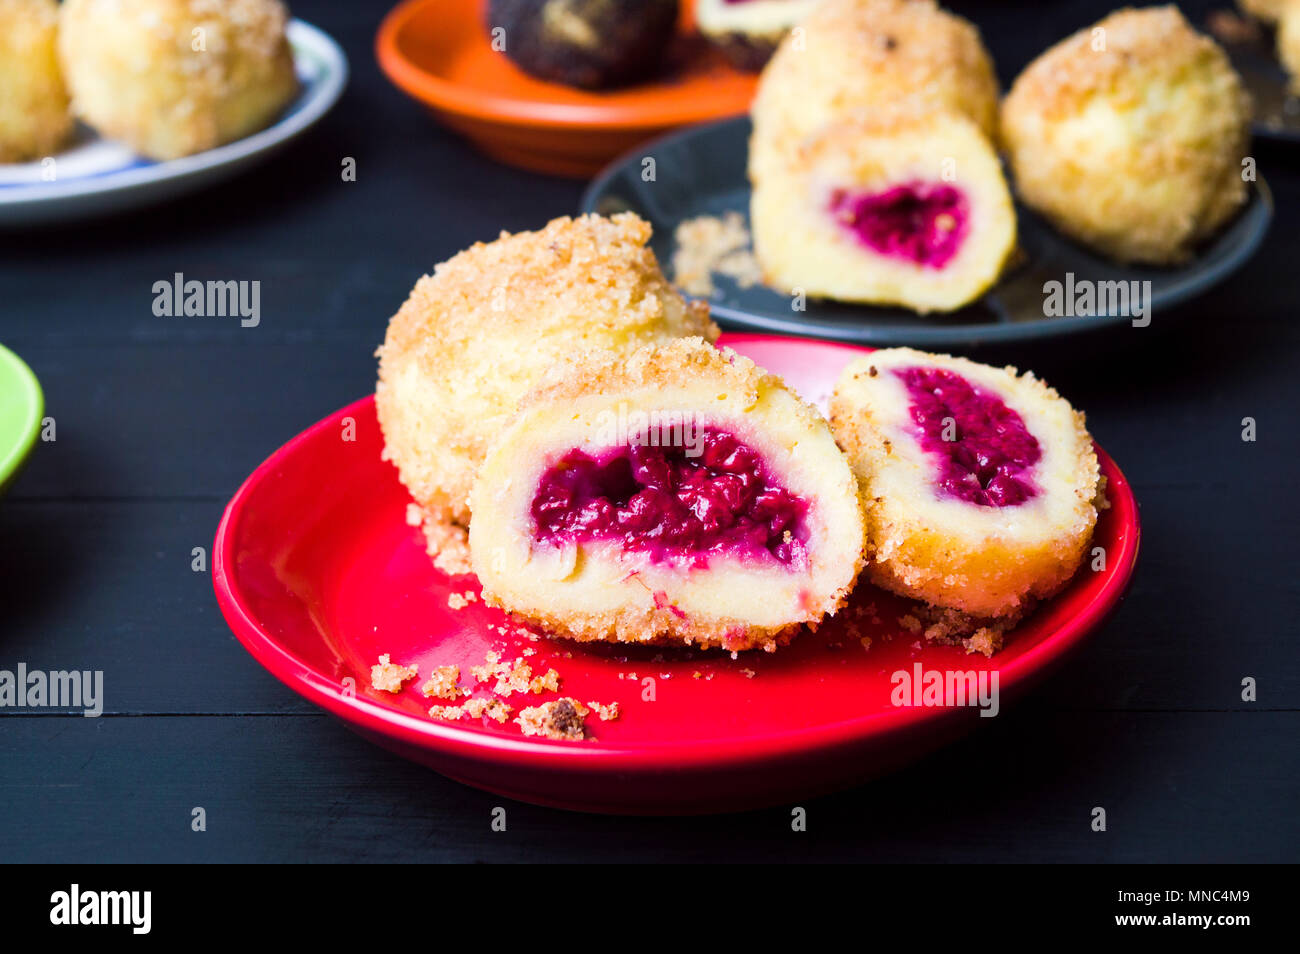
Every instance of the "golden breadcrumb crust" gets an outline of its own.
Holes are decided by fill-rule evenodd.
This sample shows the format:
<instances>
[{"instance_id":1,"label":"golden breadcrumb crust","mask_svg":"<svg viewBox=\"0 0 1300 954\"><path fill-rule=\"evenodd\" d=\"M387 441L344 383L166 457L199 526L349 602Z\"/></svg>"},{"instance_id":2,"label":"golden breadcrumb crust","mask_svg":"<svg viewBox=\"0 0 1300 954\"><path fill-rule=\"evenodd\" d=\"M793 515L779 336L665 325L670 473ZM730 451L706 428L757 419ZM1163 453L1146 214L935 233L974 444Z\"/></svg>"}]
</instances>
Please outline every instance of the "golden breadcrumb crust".
<instances>
[{"instance_id":1,"label":"golden breadcrumb crust","mask_svg":"<svg viewBox=\"0 0 1300 954\"><path fill-rule=\"evenodd\" d=\"M546 407L594 394L624 394L648 388L667 389L680 383L707 379L743 407L758 404L763 394L776 390L787 392L793 399L791 408L800 428L827 432L827 423L818 410L789 391L782 379L729 349L717 349L701 338L689 338L641 349L628 357L590 352L556 365L540 386L521 401L518 421L524 420L529 409ZM736 651L757 648L771 651L786 643L803 627L817 624L802 622L767 628L740 619L722 618L684 620L671 604L654 601L654 605L624 606L613 612L558 612L544 606L520 607L506 595L493 591L472 531L470 537L486 603L509 611L518 618L538 624L551 633L583 641L691 645ZM832 615L846 602L861 569L863 554L859 544L855 562L845 584L820 602L817 616ZM857 494L857 484L846 467L844 493ZM475 489L475 497L491 493L481 482Z\"/></svg>"},{"instance_id":2,"label":"golden breadcrumb crust","mask_svg":"<svg viewBox=\"0 0 1300 954\"><path fill-rule=\"evenodd\" d=\"M0 162L14 162L49 156L68 138L73 126L68 97L57 61L56 48L58 9L54 0L0 0Z\"/></svg>"},{"instance_id":3,"label":"golden breadcrumb crust","mask_svg":"<svg viewBox=\"0 0 1300 954\"><path fill-rule=\"evenodd\" d=\"M479 243L436 266L433 274L422 277L390 323L381 349L375 402L385 441L384 457L396 464L402 481L422 509L429 550L445 572L465 572L469 567L464 527L469 521L468 493L487 449L514 413L519 400L557 359L596 348L624 354L642 345L694 334L717 340L706 303L685 300L666 280L648 243L652 226L632 213L555 219L536 232L504 233L491 243Z\"/></svg>"},{"instance_id":4,"label":"golden breadcrumb crust","mask_svg":"<svg viewBox=\"0 0 1300 954\"><path fill-rule=\"evenodd\" d=\"M531 393L518 403L520 412L534 406L553 403L596 393L621 393L644 388L668 387L680 381L707 375L730 395L742 395L745 402L754 403L765 389L787 389L784 380L729 348L718 348L699 337L688 337L656 347L641 348L627 357L605 353L591 353L569 356L554 365ZM815 408L800 400L798 407L801 422L810 427L823 420Z\"/></svg>"},{"instance_id":5,"label":"golden breadcrumb crust","mask_svg":"<svg viewBox=\"0 0 1300 954\"><path fill-rule=\"evenodd\" d=\"M1095 525L1099 467L1083 413L1071 408L1055 390L1029 372L1021 376L1013 365L1000 369L1038 402L1061 402L1069 409L1071 433L1066 444L1073 464L1064 482L1071 495L1064 524L1026 549L1013 538L988 537L971 547L904 501L881 496L875 475L893 453L891 432L884 428L875 408L866 403L854 380L876 375L884 357L905 356L924 366L941 360L960 372L968 366L984 367L964 359L896 347L857 360L846 368L831 399L831 428L857 474L868 535L867 578L883 589L937 606L957 610L988 622L1001 617L1018 619L1032 602L1054 594L1071 578L1079 566Z\"/></svg>"},{"instance_id":6,"label":"golden breadcrumb crust","mask_svg":"<svg viewBox=\"0 0 1300 954\"><path fill-rule=\"evenodd\" d=\"M848 111L892 108L955 112L969 117L992 139L997 117L997 83L990 58L974 25L941 9L931 0L826 0L783 41L762 74L752 109L754 128L750 152L750 178L758 182L765 166L827 123Z\"/></svg>"},{"instance_id":7,"label":"golden breadcrumb crust","mask_svg":"<svg viewBox=\"0 0 1300 954\"><path fill-rule=\"evenodd\" d=\"M65 0L60 15L59 56L72 98L72 111L104 136L120 140L143 155L162 160L189 155L240 139L267 126L295 96L299 87L285 30L289 15L280 0Z\"/></svg>"},{"instance_id":8,"label":"golden breadcrumb crust","mask_svg":"<svg viewBox=\"0 0 1300 954\"><path fill-rule=\"evenodd\" d=\"M1247 193L1241 163L1249 142L1250 102L1240 80L1216 42L1192 29L1175 6L1119 11L1057 44L1032 62L1016 80L1002 107L1001 132L1021 198L1069 235L1120 260L1164 264L1187 260L1197 243L1212 234L1244 203Z\"/></svg>"}]
</instances>

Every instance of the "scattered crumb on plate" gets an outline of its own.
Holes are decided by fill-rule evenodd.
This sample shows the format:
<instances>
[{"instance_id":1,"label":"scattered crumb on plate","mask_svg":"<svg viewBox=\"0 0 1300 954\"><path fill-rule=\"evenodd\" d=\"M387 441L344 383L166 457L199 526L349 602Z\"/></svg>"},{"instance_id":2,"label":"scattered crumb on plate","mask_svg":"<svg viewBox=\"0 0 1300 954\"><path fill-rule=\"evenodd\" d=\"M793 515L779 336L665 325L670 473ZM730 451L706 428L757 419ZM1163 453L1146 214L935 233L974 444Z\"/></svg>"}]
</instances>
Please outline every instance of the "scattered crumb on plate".
<instances>
[{"instance_id":1,"label":"scattered crumb on plate","mask_svg":"<svg viewBox=\"0 0 1300 954\"><path fill-rule=\"evenodd\" d=\"M575 699L564 697L533 707L523 709L516 720L524 736L540 736L556 740L581 740L586 738L585 719L591 710Z\"/></svg>"},{"instance_id":2,"label":"scattered crumb on plate","mask_svg":"<svg viewBox=\"0 0 1300 954\"><path fill-rule=\"evenodd\" d=\"M621 708L618 702L614 702L607 705L602 704L598 702L592 701L587 704L597 715L601 721L614 721L620 718L621 712Z\"/></svg>"},{"instance_id":3,"label":"scattered crumb on plate","mask_svg":"<svg viewBox=\"0 0 1300 954\"><path fill-rule=\"evenodd\" d=\"M553 669L548 669L545 673L534 677L532 667L520 656L511 663L503 661L498 652L488 652L485 665L471 667L471 671L478 682L489 682L495 679L495 684L491 690L495 695L508 696L515 692L539 694L546 691L558 691L560 682L559 674Z\"/></svg>"},{"instance_id":4,"label":"scattered crumb on plate","mask_svg":"<svg viewBox=\"0 0 1300 954\"><path fill-rule=\"evenodd\" d=\"M465 695L469 695L469 691L458 687L460 671L458 666L454 665L436 667L427 682L420 688L424 696L452 700L457 699Z\"/></svg>"},{"instance_id":5,"label":"scattered crumb on plate","mask_svg":"<svg viewBox=\"0 0 1300 954\"><path fill-rule=\"evenodd\" d=\"M375 689L392 693L400 692L404 683L418 676L418 669L417 665L403 666L391 663L390 654L384 654L379 657L379 663L371 668L371 685Z\"/></svg>"},{"instance_id":6,"label":"scattered crumb on plate","mask_svg":"<svg viewBox=\"0 0 1300 954\"><path fill-rule=\"evenodd\" d=\"M969 653L979 653L989 658L1003 647L1005 635L1022 619L1023 613L995 620L980 619L953 609L944 609L922 605L918 607L915 614L908 614L898 618L899 626L913 635L923 634L926 642L938 645L960 645Z\"/></svg>"},{"instance_id":7,"label":"scattered crumb on plate","mask_svg":"<svg viewBox=\"0 0 1300 954\"><path fill-rule=\"evenodd\" d=\"M499 699L468 699L462 706L445 706L435 705L429 709L429 717L451 721L456 721L467 715L476 718L487 717L504 724L513 711L512 707Z\"/></svg>"}]
</instances>

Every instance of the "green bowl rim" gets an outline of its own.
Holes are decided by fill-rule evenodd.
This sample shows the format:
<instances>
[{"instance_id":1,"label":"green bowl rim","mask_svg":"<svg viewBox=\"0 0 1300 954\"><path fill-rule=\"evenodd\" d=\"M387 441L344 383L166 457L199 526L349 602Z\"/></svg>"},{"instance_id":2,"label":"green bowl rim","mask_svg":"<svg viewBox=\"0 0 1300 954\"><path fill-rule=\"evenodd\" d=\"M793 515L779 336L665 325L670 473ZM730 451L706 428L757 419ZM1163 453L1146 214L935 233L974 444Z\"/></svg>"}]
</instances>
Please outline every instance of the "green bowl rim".
<instances>
[{"instance_id":1,"label":"green bowl rim","mask_svg":"<svg viewBox=\"0 0 1300 954\"><path fill-rule=\"evenodd\" d=\"M30 412L30 418L16 443L10 447L0 446L0 491L6 488L11 479L15 477L30 453L38 436L44 409L44 395L38 379L27 364L11 350L0 343L0 376L5 374L6 366L13 370L14 393L19 394L26 399ZM4 386L4 377L0 377L0 387Z\"/></svg>"}]
</instances>

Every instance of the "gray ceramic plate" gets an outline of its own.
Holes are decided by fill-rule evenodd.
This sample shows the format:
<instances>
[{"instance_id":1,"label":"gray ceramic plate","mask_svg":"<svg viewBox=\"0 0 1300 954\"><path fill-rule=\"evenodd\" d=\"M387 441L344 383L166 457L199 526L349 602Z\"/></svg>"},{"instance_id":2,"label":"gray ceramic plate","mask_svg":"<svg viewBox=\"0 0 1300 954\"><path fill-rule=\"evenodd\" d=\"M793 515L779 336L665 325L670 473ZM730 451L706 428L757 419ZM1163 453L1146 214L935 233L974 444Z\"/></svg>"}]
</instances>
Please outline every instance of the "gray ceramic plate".
<instances>
[{"instance_id":1,"label":"gray ceramic plate","mask_svg":"<svg viewBox=\"0 0 1300 954\"><path fill-rule=\"evenodd\" d=\"M919 315L903 309L809 300L805 312L793 312L790 297L761 286L742 288L726 277L715 277L717 290L710 302L715 319L725 327L792 334L874 345L900 344L966 346L1057 336L1132 322L1122 314L1044 318L1044 284L1073 273L1075 281L1150 281L1150 314L1155 322L1173 305L1205 291L1238 269L1257 250L1271 221L1273 205L1267 185L1259 180L1243 212L1199 252L1192 264L1178 268L1124 267L1092 253L1065 238L1023 208L1019 209L1019 239L1024 259L981 300L956 313ZM750 193L745 171L750 123L747 117L682 130L635 150L606 169L589 187L581 203L585 212L635 211L654 225L654 250L664 264L672 260L675 227L684 219L736 210L747 216ZM655 158L655 181L642 180L645 157Z\"/></svg>"}]
</instances>

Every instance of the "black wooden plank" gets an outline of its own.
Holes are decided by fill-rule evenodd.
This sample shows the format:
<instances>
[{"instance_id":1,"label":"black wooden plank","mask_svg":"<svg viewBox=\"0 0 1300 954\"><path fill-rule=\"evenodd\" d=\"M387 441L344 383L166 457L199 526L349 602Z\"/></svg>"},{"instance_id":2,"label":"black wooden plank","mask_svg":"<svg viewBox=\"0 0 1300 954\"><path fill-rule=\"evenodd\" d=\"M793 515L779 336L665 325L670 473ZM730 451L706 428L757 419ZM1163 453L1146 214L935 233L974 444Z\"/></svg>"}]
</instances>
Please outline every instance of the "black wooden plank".
<instances>
[{"instance_id":1,"label":"black wooden plank","mask_svg":"<svg viewBox=\"0 0 1300 954\"><path fill-rule=\"evenodd\" d=\"M0 507L0 600L5 609L0 628L0 668L13 672L21 661L31 670L98 670L104 673L104 709L108 712L318 712L257 665L229 631L216 605L210 575L191 570L191 548L204 546L210 561L212 540L223 505L215 501L92 501L72 503L6 500ZM12 724L12 710L0 710L6 729Z\"/></svg>"},{"instance_id":2,"label":"black wooden plank","mask_svg":"<svg viewBox=\"0 0 1300 954\"><path fill-rule=\"evenodd\" d=\"M1028 708L990 720L975 736L911 769L846 793L807 801L808 831L791 832L789 807L713 817L652 819L586 816L532 807L468 788L385 753L325 717L25 718L8 720L0 739L0 859L90 861L218 860L391 862L396 861L715 861L853 860L858 861L1291 861L1300 845L1300 825L1295 814L1296 713L1154 714L1068 714ZM1107 810L1107 832L1091 831L1091 812L1097 805ZM195 834L189 827L194 806L206 810L207 831ZM490 831L491 810L506 807L507 831Z\"/></svg>"}]
</instances>

